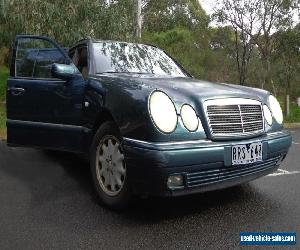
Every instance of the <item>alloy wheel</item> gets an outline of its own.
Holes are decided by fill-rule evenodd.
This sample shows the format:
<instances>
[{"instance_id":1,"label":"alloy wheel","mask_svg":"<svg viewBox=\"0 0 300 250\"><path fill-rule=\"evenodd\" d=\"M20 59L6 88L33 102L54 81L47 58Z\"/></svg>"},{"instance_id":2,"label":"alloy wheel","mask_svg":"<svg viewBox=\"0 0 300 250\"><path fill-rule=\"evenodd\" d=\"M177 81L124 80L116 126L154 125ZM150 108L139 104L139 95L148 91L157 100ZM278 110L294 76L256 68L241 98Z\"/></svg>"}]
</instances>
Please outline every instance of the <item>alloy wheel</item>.
<instances>
[{"instance_id":1,"label":"alloy wheel","mask_svg":"<svg viewBox=\"0 0 300 250\"><path fill-rule=\"evenodd\" d=\"M125 180L126 176L126 167L124 159L124 154L123 154L119 140L114 136L105 136L100 142L97 148L96 155L96 170L97 178L101 188L107 195L111 196L115 196L120 193L124 185Z\"/></svg>"}]
</instances>

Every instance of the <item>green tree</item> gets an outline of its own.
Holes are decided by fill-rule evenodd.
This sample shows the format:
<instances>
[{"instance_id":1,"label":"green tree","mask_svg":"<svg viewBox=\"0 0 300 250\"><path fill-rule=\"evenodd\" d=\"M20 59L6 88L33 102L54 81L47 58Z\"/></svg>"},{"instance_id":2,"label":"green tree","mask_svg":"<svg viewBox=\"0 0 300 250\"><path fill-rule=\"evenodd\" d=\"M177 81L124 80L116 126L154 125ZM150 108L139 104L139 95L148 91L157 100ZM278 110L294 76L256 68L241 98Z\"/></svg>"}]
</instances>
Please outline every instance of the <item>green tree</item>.
<instances>
[{"instance_id":1,"label":"green tree","mask_svg":"<svg viewBox=\"0 0 300 250\"><path fill-rule=\"evenodd\" d=\"M144 3L143 14L144 18L143 27L145 31L152 32L164 32L178 27L185 28L192 30L199 29L199 27L208 27L209 19L205 12L201 7L198 0L159 0L161 1L153 0L145 0Z\"/></svg>"},{"instance_id":2,"label":"green tree","mask_svg":"<svg viewBox=\"0 0 300 250\"><path fill-rule=\"evenodd\" d=\"M104 39L115 39L132 40L134 37L134 14L133 9L135 4L134 0L110 1L110 3L104 0L88 0L84 1L70 0L66 0L62 1L58 0L11 0L5 3L5 10L0 17L0 46L8 46L16 34L34 34L51 36L63 44L68 45L76 40L80 39L87 36L91 36Z\"/></svg>"},{"instance_id":3,"label":"green tree","mask_svg":"<svg viewBox=\"0 0 300 250\"><path fill-rule=\"evenodd\" d=\"M204 61L205 54L201 50L202 44L197 44L193 33L186 29L180 28L176 28L165 32L156 32L158 33L148 32L144 33L143 38L143 42L152 44L164 49L168 53L173 56L176 60L182 64L184 68L188 70L190 74L201 78L205 78Z\"/></svg>"},{"instance_id":4,"label":"green tree","mask_svg":"<svg viewBox=\"0 0 300 250\"><path fill-rule=\"evenodd\" d=\"M278 78L281 79L284 84L282 86L285 91L286 98L285 99L285 114L289 116L289 97L291 93L292 83L295 79L298 74L299 76L300 64L300 32L296 29L287 29L289 30L279 32L273 35L276 41L275 50L273 58L276 60L278 69L277 72L279 76Z\"/></svg>"},{"instance_id":5,"label":"green tree","mask_svg":"<svg viewBox=\"0 0 300 250\"><path fill-rule=\"evenodd\" d=\"M153 0L145 0L143 3L143 42L150 43L156 45L164 49L183 65L191 74L197 77L204 78L208 78L208 73L205 68L205 60L209 46L208 28L209 18L197 0L163 0L159 1Z\"/></svg>"},{"instance_id":6,"label":"green tree","mask_svg":"<svg viewBox=\"0 0 300 250\"><path fill-rule=\"evenodd\" d=\"M206 67L206 71L209 73L208 79L213 81L222 82L239 82L239 77L236 68L235 60L236 58L235 32L230 25L224 27L211 27L209 30L209 47L207 51L207 55L205 63Z\"/></svg>"},{"instance_id":7,"label":"green tree","mask_svg":"<svg viewBox=\"0 0 300 250\"><path fill-rule=\"evenodd\" d=\"M246 36L245 42L246 40L256 45L260 53L260 57L264 68L264 80L261 85L262 89L266 85L273 85L271 74L271 58L274 47L275 41L272 35L275 30L283 30L289 27L291 27L293 18L294 11L293 10L299 7L299 0L218 0L216 7L216 16L218 16L220 21L224 23L229 23L242 34Z\"/></svg>"}]
</instances>

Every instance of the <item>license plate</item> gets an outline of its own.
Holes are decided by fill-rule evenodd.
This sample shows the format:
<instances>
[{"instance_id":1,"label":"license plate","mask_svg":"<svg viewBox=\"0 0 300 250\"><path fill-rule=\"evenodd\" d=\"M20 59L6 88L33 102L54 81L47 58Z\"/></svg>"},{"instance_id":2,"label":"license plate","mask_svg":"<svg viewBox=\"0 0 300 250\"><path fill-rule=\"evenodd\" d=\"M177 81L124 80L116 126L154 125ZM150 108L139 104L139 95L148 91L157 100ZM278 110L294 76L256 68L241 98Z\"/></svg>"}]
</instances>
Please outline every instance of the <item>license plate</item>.
<instances>
[{"instance_id":1,"label":"license plate","mask_svg":"<svg viewBox=\"0 0 300 250\"><path fill-rule=\"evenodd\" d=\"M256 142L258 143L254 143L242 145L238 145L232 146L232 165L239 165L250 164L255 162L262 161L262 143L260 142Z\"/></svg>"}]
</instances>

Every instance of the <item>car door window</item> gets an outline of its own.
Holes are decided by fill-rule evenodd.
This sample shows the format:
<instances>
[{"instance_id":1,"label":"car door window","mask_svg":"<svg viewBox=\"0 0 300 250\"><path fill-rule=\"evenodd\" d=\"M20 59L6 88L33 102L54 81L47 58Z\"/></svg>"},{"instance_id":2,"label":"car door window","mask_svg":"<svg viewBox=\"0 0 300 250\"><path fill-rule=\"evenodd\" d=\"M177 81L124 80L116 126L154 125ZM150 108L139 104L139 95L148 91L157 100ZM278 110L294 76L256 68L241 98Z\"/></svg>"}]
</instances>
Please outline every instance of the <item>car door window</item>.
<instances>
[{"instance_id":1,"label":"car door window","mask_svg":"<svg viewBox=\"0 0 300 250\"><path fill-rule=\"evenodd\" d=\"M79 56L78 52L78 48L74 48L76 49L71 49L69 52L69 56L72 60L75 66L78 67Z\"/></svg>"},{"instance_id":2,"label":"car door window","mask_svg":"<svg viewBox=\"0 0 300 250\"><path fill-rule=\"evenodd\" d=\"M88 54L87 47L85 46L80 45L80 46L73 49L69 52L69 56L71 57L74 64L78 69L81 73L84 79L87 79L89 70L88 69Z\"/></svg>"},{"instance_id":3,"label":"car door window","mask_svg":"<svg viewBox=\"0 0 300 250\"><path fill-rule=\"evenodd\" d=\"M15 71L16 77L42 78L52 78L51 69L53 63L60 63L64 64L68 62L65 57L58 48L55 47L52 43L47 40L33 38L22 38L18 40L16 59L15 67Z\"/></svg>"}]
</instances>

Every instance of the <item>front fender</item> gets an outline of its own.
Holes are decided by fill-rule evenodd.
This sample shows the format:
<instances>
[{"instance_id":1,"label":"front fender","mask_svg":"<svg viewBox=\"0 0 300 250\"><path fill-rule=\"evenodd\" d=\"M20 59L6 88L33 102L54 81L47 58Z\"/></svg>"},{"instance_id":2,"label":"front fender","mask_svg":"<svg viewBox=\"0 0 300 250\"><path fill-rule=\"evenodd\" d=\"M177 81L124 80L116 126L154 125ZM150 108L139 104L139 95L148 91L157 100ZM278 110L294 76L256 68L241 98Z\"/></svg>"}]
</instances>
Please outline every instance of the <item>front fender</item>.
<instances>
[{"instance_id":1,"label":"front fender","mask_svg":"<svg viewBox=\"0 0 300 250\"><path fill-rule=\"evenodd\" d=\"M166 134L159 131L153 123L150 117L148 109L148 99L153 90L153 89L140 83L142 82L130 80L130 84L121 80L123 79L110 78L107 77L99 79L91 79L86 93L86 97L91 105L87 116L91 127L97 120L96 114L100 114L104 111L108 111L118 126L122 137L152 142L180 141L197 139L205 137L204 132L200 131L193 133L188 132L184 127L179 116L177 129L171 134ZM177 94L169 91L169 92L168 93L176 103L177 112L179 115L180 108L177 104L177 99L173 96Z\"/></svg>"}]
</instances>

